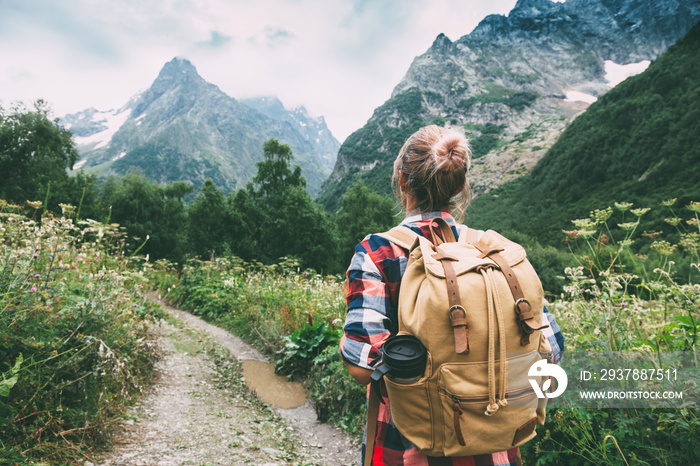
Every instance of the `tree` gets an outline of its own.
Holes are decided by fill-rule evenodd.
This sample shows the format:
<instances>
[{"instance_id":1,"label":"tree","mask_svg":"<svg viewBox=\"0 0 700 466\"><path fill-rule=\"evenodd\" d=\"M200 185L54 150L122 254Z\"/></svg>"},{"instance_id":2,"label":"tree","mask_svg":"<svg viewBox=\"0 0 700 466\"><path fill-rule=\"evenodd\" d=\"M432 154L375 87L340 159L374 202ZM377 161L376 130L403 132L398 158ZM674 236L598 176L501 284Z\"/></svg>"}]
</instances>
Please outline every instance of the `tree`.
<instances>
[{"instance_id":1,"label":"tree","mask_svg":"<svg viewBox=\"0 0 700 466\"><path fill-rule=\"evenodd\" d=\"M108 212L103 203L102 197L102 193L98 185L98 179L96 175L92 174L87 174L80 170L74 176L70 176L65 184L56 186L52 182L51 189L52 194L50 198L56 201L73 205L77 208L76 213L77 219L86 219L101 220L105 218Z\"/></svg>"},{"instance_id":2,"label":"tree","mask_svg":"<svg viewBox=\"0 0 700 466\"><path fill-rule=\"evenodd\" d=\"M32 110L20 105L8 111L0 107L0 194L3 198L17 202L23 202L27 200L45 200L51 182L51 191L55 193L64 192L70 184L67 169L71 169L79 157L72 138L72 133L60 125L57 119L51 120L49 107L43 100L37 100ZM52 203L54 209L64 199L59 199Z\"/></svg>"},{"instance_id":3,"label":"tree","mask_svg":"<svg viewBox=\"0 0 700 466\"><path fill-rule=\"evenodd\" d=\"M119 179L113 178L108 179L103 190L103 202L111 208L111 220L125 227L132 241L131 248L137 248L149 237L140 253L149 254L152 259L165 258L175 261L181 261L183 254L183 247L185 239L185 231L182 227L187 221L183 197L193 190L186 182L177 182L163 186L151 181L139 172L133 171Z\"/></svg>"},{"instance_id":4,"label":"tree","mask_svg":"<svg viewBox=\"0 0 700 466\"><path fill-rule=\"evenodd\" d=\"M290 147L272 138L264 144L264 160L257 163L258 172L245 189L245 194L239 191L230 202L230 217L235 225L232 230L244 235L233 239L234 252L245 258L254 258L269 264L284 256L294 256L300 259L303 266L326 272L337 270L337 237L334 225L327 213L314 202L306 190L306 183L299 166L291 167L293 157Z\"/></svg>"},{"instance_id":5,"label":"tree","mask_svg":"<svg viewBox=\"0 0 700 466\"><path fill-rule=\"evenodd\" d=\"M340 252L341 262L344 266L348 265L354 253L355 246L368 234L375 233L388 230L397 223L395 215L396 211L395 203L390 197L371 192L360 178L343 196L341 202L341 210L337 218L338 231L340 232Z\"/></svg>"},{"instance_id":6,"label":"tree","mask_svg":"<svg viewBox=\"0 0 700 466\"><path fill-rule=\"evenodd\" d=\"M219 190L211 179L207 179L197 195L187 209L188 217L188 246L190 251L207 259L216 253L221 254L230 250L226 237L228 213L226 199L221 190Z\"/></svg>"}]
</instances>

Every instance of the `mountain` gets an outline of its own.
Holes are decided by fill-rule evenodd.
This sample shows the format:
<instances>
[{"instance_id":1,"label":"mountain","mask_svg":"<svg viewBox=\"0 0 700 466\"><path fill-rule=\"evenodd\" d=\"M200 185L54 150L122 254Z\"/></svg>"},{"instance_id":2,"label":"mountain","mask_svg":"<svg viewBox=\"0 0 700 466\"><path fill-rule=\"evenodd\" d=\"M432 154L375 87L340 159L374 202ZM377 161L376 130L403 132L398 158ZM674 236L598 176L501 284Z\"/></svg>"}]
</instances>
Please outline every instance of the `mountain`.
<instances>
[{"instance_id":1,"label":"mountain","mask_svg":"<svg viewBox=\"0 0 700 466\"><path fill-rule=\"evenodd\" d=\"M519 0L508 16L488 15L471 33L454 42L441 33L427 51L415 59L389 99L376 110L365 126L349 136L341 147L333 172L323 187L319 199L329 210L338 210L341 195L360 177L374 191L388 194L392 164L406 138L421 126L432 123L465 127L475 152L471 175L472 187L476 196L529 172L570 122L593 102L627 76L641 71L692 27L700 17L700 0L665 0L653 2L646 0L571 0L561 3L544 0Z\"/></svg>"},{"instance_id":2,"label":"mountain","mask_svg":"<svg viewBox=\"0 0 700 466\"><path fill-rule=\"evenodd\" d=\"M691 202L700 202L700 77L700 23L649 66L646 71L627 80L603 96L567 127L559 139L530 173L475 200L469 208L468 223L476 228L512 229L536 238L543 243L559 245L564 237L561 230L574 230L571 219L588 218L590 211L612 207L615 203L632 202L636 208L652 208L643 218L639 231L664 231L670 235L677 235L686 225L672 226L664 218L673 216L666 207L660 207L659 203L672 198L677 199L672 209L681 217L686 219L690 212L684 208ZM627 222L636 218L628 213Z\"/></svg>"},{"instance_id":3,"label":"mountain","mask_svg":"<svg viewBox=\"0 0 700 466\"><path fill-rule=\"evenodd\" d=\"M205 81L187 59L175 58L164 66L150 88L132 97L121 109L103 112L92 109L64 116L63 122L74 134L82 159L75 167L103 174L122 174L136 168L158 182L189 180L198 188L208 177L227 192L241 187L257 173L256 162L263 160L263 143L271 137L291 146L296 163L301 166L311 195L316 195L332 169L339 145L322 118L312 118L302 106L288 111L278 99L270 97L240 101L228 96L216 86Z\"/></svg>"}]
</instances>

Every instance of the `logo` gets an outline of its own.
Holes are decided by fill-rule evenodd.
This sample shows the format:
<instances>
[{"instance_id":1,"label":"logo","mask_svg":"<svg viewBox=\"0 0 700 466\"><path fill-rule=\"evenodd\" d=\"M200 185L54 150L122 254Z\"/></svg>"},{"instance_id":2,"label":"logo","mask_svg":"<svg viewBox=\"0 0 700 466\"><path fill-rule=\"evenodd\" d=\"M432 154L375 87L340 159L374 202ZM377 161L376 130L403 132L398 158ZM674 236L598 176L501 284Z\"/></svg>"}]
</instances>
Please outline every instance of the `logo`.
<instances>
[{"instance_id":1,"label":"logo","mask_svg":"<svg viewBox=\"0 0 700 466\"><path fill-rule=\"evenodd\" d=\"M546 398L554 398L562 394L565 390L568 383L568 378L566 373L562 368L555 364L548 363L546 359L541 359L533 364L528 371L529 381L535 392L538 398L545 398L545 392L551 388L552 378L556 379L556 390L551 393L546 393ZM542 376L546 378L540 389L538 382ZM538 377L534 380L532 377Z\"/></svg>"}]
</instances>

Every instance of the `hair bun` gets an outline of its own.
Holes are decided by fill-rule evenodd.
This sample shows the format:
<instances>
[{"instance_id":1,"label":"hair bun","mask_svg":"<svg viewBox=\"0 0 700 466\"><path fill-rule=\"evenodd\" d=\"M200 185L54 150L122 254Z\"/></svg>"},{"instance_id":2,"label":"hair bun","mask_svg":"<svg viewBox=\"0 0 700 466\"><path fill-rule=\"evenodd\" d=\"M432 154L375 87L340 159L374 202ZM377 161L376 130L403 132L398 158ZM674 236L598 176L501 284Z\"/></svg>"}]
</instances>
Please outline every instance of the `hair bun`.
<instances>
[{"instance_id":1,"label":"hair bun","mask_svg":"<svg viewBox=\"0 0 700 466\"><path fill-rule=\"evenodd\" d=\"M467 141L463 135L455 131L451 131L444 134L435 144L434 149L436 158L441 169L449 171L460 169L468 170L470 166L470 152Z\"/></svg>"},{"instance_id":2,"label":"hair bun","mask_svg":"<svg viewBox=\"0 0 700 466\"><path fill-rule=\"evenodd\" d=\"M463 129L429 125L418 130L407 139L394 162L392 182L396 199L406 207L408 199L424 213L449 208L460 222L470 198L468 175L471 152Z\"/></svg>"}]
</instances>

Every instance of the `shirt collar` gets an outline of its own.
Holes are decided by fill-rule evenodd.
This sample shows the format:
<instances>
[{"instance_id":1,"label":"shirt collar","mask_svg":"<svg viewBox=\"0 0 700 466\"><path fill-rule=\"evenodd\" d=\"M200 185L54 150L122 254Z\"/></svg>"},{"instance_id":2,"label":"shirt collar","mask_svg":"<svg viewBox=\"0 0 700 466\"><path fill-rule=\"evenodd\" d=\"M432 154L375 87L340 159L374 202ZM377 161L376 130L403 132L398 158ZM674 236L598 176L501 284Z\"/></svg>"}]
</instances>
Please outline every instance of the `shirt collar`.
<instances>
[{"instance_id":1,"label":"shirt collar","mask_svg":"<svg viewBox=\"0 0 700 466\"><path fill-rule=\"evenodd\" d=\"M452 215L447 211L442 211L422 212L418 209L409 213L406 217L399 225L405 226L407 224L415 224L422 221L426 221L437 217L441 217L447 221L448 225L452 226L456 225L456 222Z\"/></svg>"}]
</instances>

